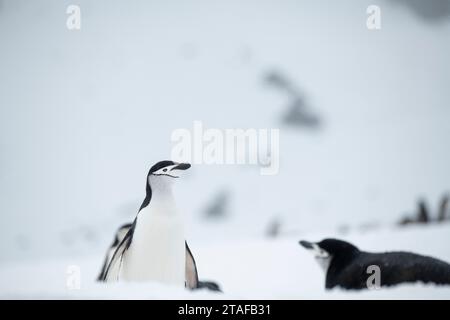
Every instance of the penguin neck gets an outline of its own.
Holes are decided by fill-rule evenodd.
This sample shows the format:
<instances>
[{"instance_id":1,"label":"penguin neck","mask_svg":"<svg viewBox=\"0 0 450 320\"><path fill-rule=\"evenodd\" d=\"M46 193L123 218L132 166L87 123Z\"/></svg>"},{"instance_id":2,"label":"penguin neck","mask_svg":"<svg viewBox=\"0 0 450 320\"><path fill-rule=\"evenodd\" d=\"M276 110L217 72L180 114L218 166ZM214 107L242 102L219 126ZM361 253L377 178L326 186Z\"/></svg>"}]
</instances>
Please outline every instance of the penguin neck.
<instances>
[{"instance_id":1,"label":"penguin neck","mask_svg":"<svg viewBox=\"0 0 450 320\"><path fill-rule=\"evenodd\" d=\"M173 196L173 194L171 190L166 190L163 192L159 192L161 191L155 192L153 193L152 198L150 204L151 209L156 213L160 213L166 215L173 215L177 213L175 200Z\"/></svg>"},{"instance_id":2,"label":"penguin neck","mask_svg":"<svg viewBox=\"0 0 450 320\"><path fill-rule=\"evenodd\" d=\"M150 202L148 206L152 213L153 214L158 214L170 216L177 215L176 203L173 195L172 186L172 181L164 181L168 178L163 179L156 179L152 180L150 186L152 195Z\"/></svg>"}]
</instances>

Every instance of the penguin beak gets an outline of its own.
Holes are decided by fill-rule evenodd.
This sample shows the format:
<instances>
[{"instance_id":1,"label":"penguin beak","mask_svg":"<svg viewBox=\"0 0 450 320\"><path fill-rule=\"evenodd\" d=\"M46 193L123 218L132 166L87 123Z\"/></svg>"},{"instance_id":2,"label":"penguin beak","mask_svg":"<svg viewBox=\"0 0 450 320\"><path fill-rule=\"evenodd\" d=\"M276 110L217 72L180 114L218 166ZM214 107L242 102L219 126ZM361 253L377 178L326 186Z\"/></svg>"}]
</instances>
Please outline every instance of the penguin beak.
<instances>
[{"instance_id":1,"label":"penguin beak","mask_svg":"<svg viewBox=\"0 0 450 320\"><path fill-rule=\"evenodd\" d=\"M311 253L314 254L315 258L323 258L321 259L329 258L330 256L330 254L326 251L319 247L318 243L310 242L302 240L298 243L306 249Z\"/></svg>"},{"instance_id":2,"label":"penguin beak","mask_svg":"<svg viewBox=\"0 0 450 320\"><path fill-rule=\"evenodd\" d=\"M314 249L314 247L313 243L303 240L299 241L299 244L305 248L306 249L310 250Z\"/></svg>"},{"instance_id":3,"label":"penguin beak","mask_svg":"<svg viewBox=\"0 0 450 320\"><path fill-rule=\"evenodd\" d=\"M170 170L170 171L177 170L186 170L190 168L192 166L188 163L181 163L177 165Z\"/></svg>"},{"instance_id":4,"label":"penguin beak","mask_svg":"<svg viewBox=\"0 0 450 320\"><path fill-rule=\"evenodd\" d=\"M177 172L177 170L183 170L183 171L188 169L192 166L188 163L177 163L168 171L172 173L173 174L164 174L173 178L179 178L179 176L181 173L182 172Z\"/></svg>"}]
</instances>

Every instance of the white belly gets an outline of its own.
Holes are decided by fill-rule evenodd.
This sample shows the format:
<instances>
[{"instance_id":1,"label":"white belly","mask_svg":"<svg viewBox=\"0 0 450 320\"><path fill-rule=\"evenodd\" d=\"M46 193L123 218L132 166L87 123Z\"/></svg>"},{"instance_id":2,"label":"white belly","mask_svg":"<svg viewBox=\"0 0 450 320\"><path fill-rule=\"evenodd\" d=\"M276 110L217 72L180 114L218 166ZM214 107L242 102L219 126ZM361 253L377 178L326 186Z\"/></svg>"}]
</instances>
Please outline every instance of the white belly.
<instances>
[{"instance_id":1,"label":"white belly","mask_svg":"<svg viewBox=\"0 0 450 320\"><path fill-rule=\"evenodd\" d=\"M134 232L132 244L123 257L122 269L120 278L127 281L136 281L140 282L149 281L154 281L167 284L176 285L184 287L185 283L185 239L183 229L183 222L178 215L168 215L152 212L153 210L145 208L139 214L137 224Z\"/></svg>"}]
</instances>

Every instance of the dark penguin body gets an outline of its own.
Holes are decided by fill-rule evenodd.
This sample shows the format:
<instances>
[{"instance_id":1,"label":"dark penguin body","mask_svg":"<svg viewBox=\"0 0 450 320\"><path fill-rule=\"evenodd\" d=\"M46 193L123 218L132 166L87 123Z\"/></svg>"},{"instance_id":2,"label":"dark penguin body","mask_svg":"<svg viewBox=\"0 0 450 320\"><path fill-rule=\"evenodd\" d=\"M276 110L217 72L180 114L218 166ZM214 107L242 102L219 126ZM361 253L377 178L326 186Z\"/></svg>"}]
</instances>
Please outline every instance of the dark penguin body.
<instances>
[{"instance_id":1,"label":"dark penguin body","mask_svg":"<svg viewBox=\"0 0 450 320\"><path fill-rule=\"evenodd\" d=\"M331 289L335 287L341 287L345 289L368 289L367 281L373 272L368 272L368 267L374 265L380 267L380 286L391 286L403 283L412 283L416 282L431 283L442 285L446 285L450 284L450 264L440 260L430 257L408 252L396 252L372 253L361 251L355 246L345 241L334 239L326 239L317 243L312 243L305 241L300 241L300 244L307 249L314 252L317 260L326 266L326 281L325 285L326 289Z\"/></svg>"}]
</instances>

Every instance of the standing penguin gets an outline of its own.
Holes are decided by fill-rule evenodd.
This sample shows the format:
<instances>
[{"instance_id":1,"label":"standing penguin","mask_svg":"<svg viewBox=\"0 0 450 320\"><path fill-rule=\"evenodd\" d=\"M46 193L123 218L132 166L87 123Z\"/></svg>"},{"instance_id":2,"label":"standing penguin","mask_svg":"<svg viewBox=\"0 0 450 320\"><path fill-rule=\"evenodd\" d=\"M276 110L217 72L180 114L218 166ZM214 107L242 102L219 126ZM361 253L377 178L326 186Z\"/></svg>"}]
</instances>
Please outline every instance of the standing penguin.
<instances>
[{"instance_id":1,"label":"standing penguin","mask_svg":"<svg viewBox=\"0 0 450 320\"><path fill-rule=\"evenodd\" d=\"M185 285L190 289L207 289L213 291L222 292L221 288L216 282L210 281L202 281L198 279L198 273L195 260L191 251L186 241L186 263L185 276L186 280ZM97 279L99 281L105 281L105 273L114 254L118 246L124 238L128 231L132 225L130 222L121 226L118 230L115 235L114 240L107 252L101 271ZM117 279L117 273L116 276L110 276L111 279Z\"/></svg>"},{"instance_id":2,"label":"standing penguin","mask_svg":"<svg viewBox=\"0 0 450 320\"><path fill-rule=\"evenodd\" d=\"M101 280L110 281L124 280L129 281L157 281L163 283L181 286L185 286L186 252L182 217L177 209L172 191L172 185L182 172L190 168L190 164L178 163L171 161L160 161L149 169L146 181L146 195L137 215L128 231L116 250ZM195 282L197 277L193 276L191 281Z\"/></svg>"},{"instance_id":3,"label":"standing penguin","mask_svg":"<svg viewBox=\"0 0 450 320\"><path fill-rule=\"evenodd\" d=\"M450 284L450 264L437 259L408 252L396 252L372 253L361 251L355 246L350 243L341 240L333 239L326 239L317 243L313 243L305 241L300 241L300 245L313 253L315 257L326 273L326 289L331 289L335 287L341 287L345 289L363 289L368 288L367 281L371 273L367 272L369 266L378 266L380 269L380 286L389 286L404 283L419 282L441 284Z\"/></svg>"},{"instance_id":4,"label":"standing penguin","mask_svg":"<svg viewBox=\"0 0 450 320\"><path fill-rule=\"evenodd\" d=\"M153 281L187 287L191 289L202 288L208 288L215 291L221 291L216 283L208 282L199 282L195 260L184 238L183 220L176 207L172 191L172 185L175 179L179 178L182 172L190 168L190 164L161 161L154 165L149 171L146 181L146 196L132 224L125 225L120 228L115 238L120 239L122 233L126 234L115 248L114 253L110 258L106 257L107 263L99 277L99 281L116 281L120 280L133 281Z\"/></svg>"}]
</instances>

